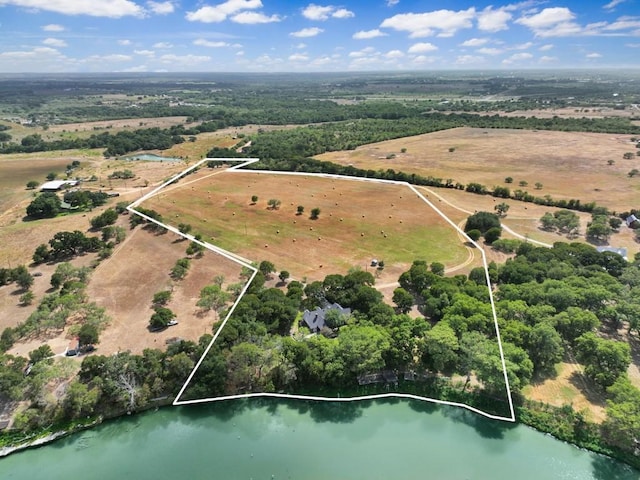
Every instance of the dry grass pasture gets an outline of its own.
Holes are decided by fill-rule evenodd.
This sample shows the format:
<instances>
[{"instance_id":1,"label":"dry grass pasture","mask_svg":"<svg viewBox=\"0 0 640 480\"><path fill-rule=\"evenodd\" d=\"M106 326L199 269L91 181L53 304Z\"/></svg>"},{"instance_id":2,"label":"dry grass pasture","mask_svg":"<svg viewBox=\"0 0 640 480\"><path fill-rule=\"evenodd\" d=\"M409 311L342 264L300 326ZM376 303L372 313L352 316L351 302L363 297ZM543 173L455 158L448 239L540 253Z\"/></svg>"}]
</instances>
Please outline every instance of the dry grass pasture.
<instances>
[{"instance_id":1,"label":"dry grass pasture","mask_svg":"<svg viewBox=\"0 0 640 480\"><path fill-rule=\"evenodd\" d=\"M239 282L240 265L212 252L207 251L202 258L192 260L188 274L184 279L175 281L168 274L178 258L184 257L187 243L171 233L157 235L137 227L111 257L100 264L93 274L87 292L90 298L104 308L112 319L112 323L101 336L99 348L102 355L128 350L134 353L140 353L146 348L165 348L165 340L174 337L196 341L203 333L210 333L213 322L219 320L214 312L203 314L196 305L201 288L213 282L214 277L221 275L225 277L224 289L228 284ZM167 306L177 314L178 325L159 332L149 332L146 327L153 312L151 303L154 293L162 290L172 290L172 297Z\"/></svg>"},{"instance_id":2,"label":"dry grass pasture","mask_svg":"<svg viewBox=\"0 0 640 480\"><path fill-rule=\"evenodd\" d=\"M551 195L555 199L577 198L584 202L594 201L615 210L621 211L636 208L640 194L640 177L629 178L627 174L631 169L640 167L640 156L628 161L623 159L624 152L635 152L635 146L630 140L632 136L623 135L566 132L466 128L465 127L366 145L351 151L332 152L320 155L320 159L367 169L389 169L438 177L463 183L478 182L492 188L497 185L526 190L537 196ZM503 182L506 177L512 177L515 181L509 185ZM519 181L528 181L528 187L519 187ZM535 189L535 182L544 184L540 190ZM607 160L614 160L614 165L608 165Z\"/></svg>"},{"instance_id":3,"label":"dry grass pasture","mask_svg":"<svg viewBox=\"0 0 640 480\"><path fill-rule=\"evenodd\" d=\"M194 227L194 232L203 234L205 240L254 261L271 260L279 270L287 270L297 278L320 279L331 273L345 273L351 267L366 268L373 258L384 260L386 265L382 281L396 281L400 273L415 259L443 262L448 268L463 263L468 257L468 253L455 230L407 187L375 184L371 182L301 176L241 172L237 171L197 181L191 177L143 203L142 207L158 210L170 224L187 223ZM268 199L280 199L281 205L278 210L268 209ZM311 210L316 207L322 210L317 220L310 219ZM304 214L297 215L297 205L304 205ZM254 205L251 201L252 194L260 198Z\"/></svg>"}]
</instances>

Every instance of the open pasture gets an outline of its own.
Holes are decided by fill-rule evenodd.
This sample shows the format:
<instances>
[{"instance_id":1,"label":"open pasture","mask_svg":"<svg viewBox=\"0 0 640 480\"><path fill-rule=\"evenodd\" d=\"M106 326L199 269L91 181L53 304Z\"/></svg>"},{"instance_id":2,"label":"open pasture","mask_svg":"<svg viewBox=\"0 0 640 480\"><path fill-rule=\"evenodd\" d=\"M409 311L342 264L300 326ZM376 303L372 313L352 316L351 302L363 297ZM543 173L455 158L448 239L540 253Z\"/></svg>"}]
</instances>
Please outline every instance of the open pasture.
<instances>
[{"instance_id":1,"label":"open pasture","mask_svg":"<svg viewBox=\"0 0 640 480\"><path fill-rule=\"evenodd\" d=\"M551 195L555 199L577 198L584 202L594 201L615 210L621 211L636 207L640 192L640 177L629 178L627 172L640 166L640 156L626 161L622 154L637 151L630 135L597 134L591 133L465 128L459 128L361 146L354 150L322 154L317 158L366 169L389 169L448 179L463 183L478 182L491 189L496 185L525 190L537 196ZM506 177L513 177L513 183L507 185L504 181ZM535 186L537 181L543 185L539 190ZM526 186L518 185L522 181L528 182Z\"/></svg>"},{"instance_id":2,"label":"open pasture","mask_svg":"<svg viewBox=\"0 0 640 480\"><path fill-rule=\"evenodd\" d=\"M383 280L393 281L416 259L441 262L450 267L463 263L468 257L468 253L455 230L441 217L408 188L395 185L383 185L370 182L317 177L237 172L229 173L174 187L144 202L141 207L157 210L171 224L187 223L194 227L194 233L201 233L205 240L254 261L268 260L273 262L278 270L287 270L296 278L321 279L331 273L345 273L351 267L367 268L373 258L386 261ZM281 203L278 209L268 209L268 199L278 199ZM310 215L313 208L321 209L319 219L311 220ZM304 214L297 215L298 204L304 206ZM260 197L254 205L250 199L253 195Z\"/></svg>"}]
</instances>

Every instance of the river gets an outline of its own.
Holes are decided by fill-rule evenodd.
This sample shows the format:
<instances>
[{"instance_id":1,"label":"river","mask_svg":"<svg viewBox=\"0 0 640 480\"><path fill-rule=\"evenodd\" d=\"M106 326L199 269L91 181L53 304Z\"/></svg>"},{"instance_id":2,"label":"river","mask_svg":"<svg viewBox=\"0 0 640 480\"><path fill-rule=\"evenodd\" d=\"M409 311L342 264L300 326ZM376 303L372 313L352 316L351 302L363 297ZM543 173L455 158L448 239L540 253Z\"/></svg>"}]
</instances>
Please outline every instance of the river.
<instances>
[{"instance_id":1,"label":"river","mask_svg":"<svg viewBox=\"0 0 640 480\"><path fill-rule=\"evenodd\" d=\"M491 421L461 409L405 400L333 404L269 399L255 399L197 406L169 408L116 420L38 448L14 454L0 460L0 480L51 480L79 478L95 480L226 479L346 479L528 480L555 479L640 480L640 472L611 459L581 450L523 426Z\"/></svg>"}]
</instances>

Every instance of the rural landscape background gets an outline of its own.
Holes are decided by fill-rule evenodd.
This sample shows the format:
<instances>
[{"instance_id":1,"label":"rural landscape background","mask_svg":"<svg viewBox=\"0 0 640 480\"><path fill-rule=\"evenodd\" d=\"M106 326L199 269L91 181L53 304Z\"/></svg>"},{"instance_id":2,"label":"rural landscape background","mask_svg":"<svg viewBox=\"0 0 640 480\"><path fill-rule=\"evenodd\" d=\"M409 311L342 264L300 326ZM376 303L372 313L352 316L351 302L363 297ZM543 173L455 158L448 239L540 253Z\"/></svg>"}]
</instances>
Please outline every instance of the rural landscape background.
<instances>
[{"instance_id":1,"label":"rural landscape background","mask_svg":"<svg viewBox=\"0 0 640 480\"><path fill-rule=\"evenodd\" d=\"M640 206L640 97L638 72L578 71L492 72L268 74L62 74L5 76L0 79L0 423L0 445L8 447L107 418L171 403L214 336L218 335L181 398L187 400L260 392L350 396L396 391L470 405L495 415L509 416L503 359L517 420L570 442L638 465L640 421ZM227 160L207 162L164 187L130 211L127 207L204 158ZM322 310L323 324L315 330L305 322L305 311ZM257 272L211 250L206 245L222 248ZM241 169L228 169L249 158L261 159ZM457 232L424 198L462 230ZM500 332L494 327L493 300Z\"/></svg>"}]
</instances>

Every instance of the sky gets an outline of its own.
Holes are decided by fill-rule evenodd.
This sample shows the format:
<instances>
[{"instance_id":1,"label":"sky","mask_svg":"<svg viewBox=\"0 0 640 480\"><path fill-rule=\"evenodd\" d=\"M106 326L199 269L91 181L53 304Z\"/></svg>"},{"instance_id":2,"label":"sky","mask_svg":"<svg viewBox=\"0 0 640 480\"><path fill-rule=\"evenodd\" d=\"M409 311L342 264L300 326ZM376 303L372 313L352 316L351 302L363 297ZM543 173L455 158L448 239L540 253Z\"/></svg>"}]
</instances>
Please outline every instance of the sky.
<instances>
[{"instance_id":1,"label":"sky","mask_svg":"<svg viewBox=\"0 0 640 480\"><path fill-rule=\"evenodd\" d=\"M109 72L309 72L406 71L568 68L640 68L640 0L528 0L512 3L452 0L354 0L312 3L297 0L28 0L0 0L0 73Z\"/></svg>"}]
</instances>

